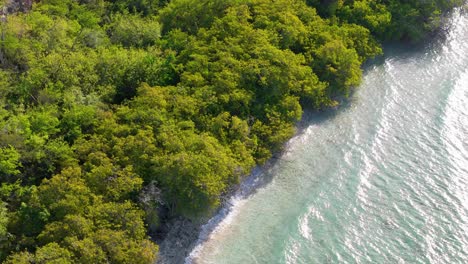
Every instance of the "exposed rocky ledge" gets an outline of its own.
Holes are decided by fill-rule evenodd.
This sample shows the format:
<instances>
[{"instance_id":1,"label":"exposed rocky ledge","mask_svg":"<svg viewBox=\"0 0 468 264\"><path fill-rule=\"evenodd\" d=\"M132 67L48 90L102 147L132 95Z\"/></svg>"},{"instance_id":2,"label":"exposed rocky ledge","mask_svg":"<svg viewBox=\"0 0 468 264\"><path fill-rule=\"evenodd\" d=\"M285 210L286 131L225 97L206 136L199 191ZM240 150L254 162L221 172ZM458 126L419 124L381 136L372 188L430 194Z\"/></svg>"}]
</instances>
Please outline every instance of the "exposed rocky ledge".
<instances>
[{"instance_id":1,"label":"exposed rocky ledge","mask_svg":"<svg viewBox=\"0 0 468 264\"><path fill-rule=\"evenodd\" d=\"M186 257L188 256L198 240L198 238L201 228L199 224L184 218L180 217L169 222L164 224L163 228L165 233L163 241L157 241L159 245L159 254L157 264L177 264L184 263Z\"/></svg>"},{"instance_id":2,"label":"exposed rocky ledge","mask_svg":"<svg viewBox=\"0 0 468 264\"><path fill-rule=\"evenodd\" d=\"M29 11L32 7L33 0L6 0L3 5L3 8L0 9L0 15L6 15L21 12L25 12Z\"/></svg>"}]
</instances>

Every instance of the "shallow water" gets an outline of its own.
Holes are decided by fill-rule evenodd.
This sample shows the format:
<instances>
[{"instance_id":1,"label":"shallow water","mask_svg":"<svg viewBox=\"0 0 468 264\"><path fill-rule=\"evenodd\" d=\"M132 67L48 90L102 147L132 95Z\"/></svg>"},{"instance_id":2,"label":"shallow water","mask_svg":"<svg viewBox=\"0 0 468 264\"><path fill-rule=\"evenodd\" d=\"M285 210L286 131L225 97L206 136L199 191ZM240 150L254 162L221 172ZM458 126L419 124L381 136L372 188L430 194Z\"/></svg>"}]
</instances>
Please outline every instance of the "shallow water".
<instances>
[{"instance_id":1,"label":"shallow water","mask_svg":"<svg viewBox=\"0 0 468 264\"><path fill-rule=\"evenodd\" d=\"M285 153L269 167L258 171L246 181L239 192L222 211L205 226L198 245L187 259L187 263L409 263L468 263L468 15L455 11L446 36L422 48L404 49L400 47L387 47L385 56L367 67L362 84L345 104L337 110L305 116L302 132L288 143Z\"/></svg>"}]
</instances>

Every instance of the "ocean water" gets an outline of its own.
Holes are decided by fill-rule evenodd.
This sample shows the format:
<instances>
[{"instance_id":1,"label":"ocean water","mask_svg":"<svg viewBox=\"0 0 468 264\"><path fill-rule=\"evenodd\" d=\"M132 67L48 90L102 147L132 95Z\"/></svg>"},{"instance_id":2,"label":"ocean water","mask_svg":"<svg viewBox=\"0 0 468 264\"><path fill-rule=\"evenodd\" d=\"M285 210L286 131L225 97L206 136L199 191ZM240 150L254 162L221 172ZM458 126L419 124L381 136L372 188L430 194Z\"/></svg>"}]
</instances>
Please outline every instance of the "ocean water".
<instances>
[{"instance_id":1,"label":"ocean water","mask_svg":"<svg viewBox=\"0 0 468 264\"><path fill-rule=\"evenodd\" d=\"M240 190L212 220L204 226L198 244L185 263L241 264L246 263L468 263L468 15L458 10L453 14L445 35L422 47L387 47L385 56L367 65L362 84L342 107L322 113L307 114L301 124L302 129L287 145L284 153L268 166L259 169L244 182Z\"/></svg>"}]
</instances>

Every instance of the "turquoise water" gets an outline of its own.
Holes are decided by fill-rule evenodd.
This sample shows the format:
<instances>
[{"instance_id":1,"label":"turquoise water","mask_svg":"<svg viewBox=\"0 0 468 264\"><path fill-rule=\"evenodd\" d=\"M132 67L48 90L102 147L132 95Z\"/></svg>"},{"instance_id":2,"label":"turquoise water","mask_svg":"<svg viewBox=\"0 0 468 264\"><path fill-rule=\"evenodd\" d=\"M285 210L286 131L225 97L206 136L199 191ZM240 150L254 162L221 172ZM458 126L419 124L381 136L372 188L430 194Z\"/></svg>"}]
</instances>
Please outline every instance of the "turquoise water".
<instances>
[{"instance_id":1,"label":"turquoise water","mask_svg":"<svg viewBox=\"0 0 468 264\"><path fill-rule=\"evenodd\" d=\"M363 83L342 107L322 113L305 115L299 134L288 143L283 154L269 166L258 170L245 182L238 193L228 201L224 209L205 226L198 245L187 259L187 263L430 263L468 263L468 15L457 12L453 16L446 37L420 48L387 48L385 56L366 67Z\"/></svg>"}]
</instances>

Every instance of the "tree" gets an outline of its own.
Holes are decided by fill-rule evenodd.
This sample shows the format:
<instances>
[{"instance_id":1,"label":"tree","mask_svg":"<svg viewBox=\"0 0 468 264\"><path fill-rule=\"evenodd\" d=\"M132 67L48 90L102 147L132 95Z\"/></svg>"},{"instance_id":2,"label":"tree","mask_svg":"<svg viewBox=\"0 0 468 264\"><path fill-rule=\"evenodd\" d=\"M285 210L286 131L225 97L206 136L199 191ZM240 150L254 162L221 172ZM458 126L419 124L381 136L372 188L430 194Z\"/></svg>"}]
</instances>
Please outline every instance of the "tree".
<instances>
[{"instance_id":1,"label":"tree","mask_svg":"<svg viewBox=\"0 0 468 264\"><path fill-rule=\"evenodd\" d=\"M0 176L4 176L2 178L6 176L19 174L21 172L17 169L20 167L19 159L20 161L20 155L14 147L11 146L3 148L0 148Z\"/></svg>"},{"instance_id":2,"label":"tree","mask_svg":"<svg viewBox=\"0 0 468 264\"><path fill-rule=\"evenodd\" d=\"M229 184L238 182L240 174L242 171L238 163L232 156L230 150L220 145L216 139L206 134L197 135L192 130L181 130L175 126L163 127L164 132L158 138L163 145L166 152L165 156L155 157L156 169L156 180L160 181L166 192L167 198L174 212L182 213L189 216L205 214L207 210L212 210L220 203L220 196L226 189Z\"/></svg>"},{"instance_id":3,"label":"tree","mask_svg":"<svg viewBox=\"0 0 468 264\"><path fill-rule=\"evenodd\" d=\"M0 241L4 240L4 239L7 235L7 225L9 220L8 219L6 204L2 201L0 201Z\"/></svg>"},{"instance_id":4,"label":"tree","mask_svg":"<svg viewBox=\"0 0 468 264\"><path fill-rule=\"evenodd\" d=\"M160 38L161 32L159 23L153 17L141 17L138 15L129 15L115 14L112 18L113 22L109 26L107 30L109 33L111 42L115 44L120 44L126 47L144 47L154 45L159 38Z\"/></svg>"}]
</instances>

